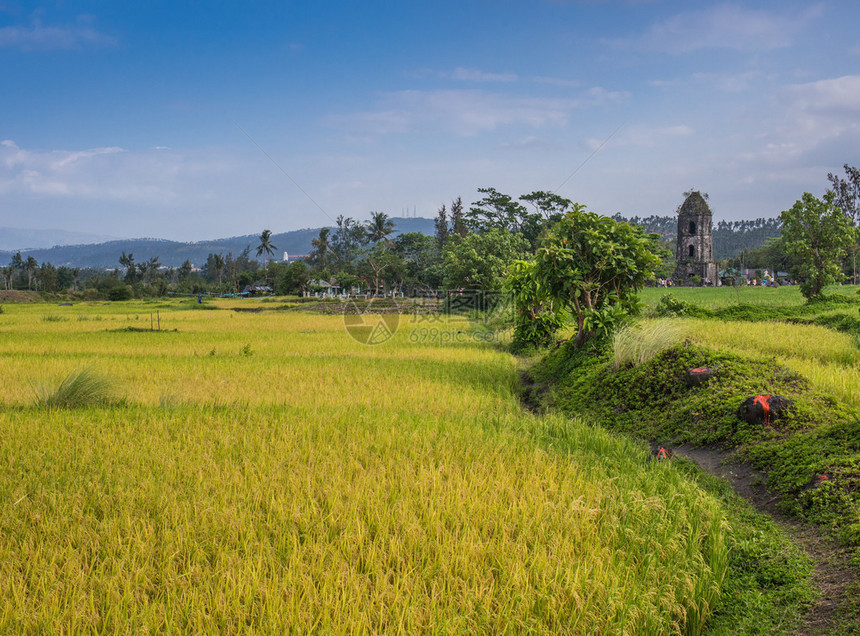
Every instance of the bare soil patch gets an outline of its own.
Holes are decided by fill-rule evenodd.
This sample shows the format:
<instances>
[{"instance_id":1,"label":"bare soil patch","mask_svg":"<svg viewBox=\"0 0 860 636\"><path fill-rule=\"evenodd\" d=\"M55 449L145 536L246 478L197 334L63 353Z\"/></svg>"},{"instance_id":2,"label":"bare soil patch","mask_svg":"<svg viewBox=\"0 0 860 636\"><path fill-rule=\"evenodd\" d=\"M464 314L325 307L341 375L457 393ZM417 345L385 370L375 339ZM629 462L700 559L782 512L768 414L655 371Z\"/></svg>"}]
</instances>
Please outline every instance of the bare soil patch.
<instances>
[{"instance_id":1,"label":"bare soil patch","mask_svg":"<svg viewBox=\"0 0 860 636\"><path fill-rule=\"evenodd\" d=\"M41 302L42 298L39 292L23 290L0 290L0 302L15 302L26 303Z\"/></svg>"}]
</instances>

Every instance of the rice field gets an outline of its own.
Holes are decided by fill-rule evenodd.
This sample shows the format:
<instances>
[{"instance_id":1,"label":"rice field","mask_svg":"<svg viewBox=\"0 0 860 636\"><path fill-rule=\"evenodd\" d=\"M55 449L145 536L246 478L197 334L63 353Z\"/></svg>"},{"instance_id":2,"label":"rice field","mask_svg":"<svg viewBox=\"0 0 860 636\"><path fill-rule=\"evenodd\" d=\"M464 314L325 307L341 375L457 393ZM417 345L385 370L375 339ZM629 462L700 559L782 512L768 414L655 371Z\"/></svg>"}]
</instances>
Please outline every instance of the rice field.
<instances>
[{"instance_id":1,"label":"rice field","mask_svg":"<svg viewBox=\"0 0 860 636\"><path fill-rule=\"evenodd\" d=\"M342 318L281 311L235 312L253 305L218 300L210 312L181 302L4 306L0 331L0 633L687 633L700 633L718 601L726 568L726 526L718 503L682 477L673 466L649 461L647 449L575 420L527 413L516 400L516 360L459 322L434 325L445 337L415 338L417 324L403 323L392 339L376 346L361 345L345 331ZM38 399L85 367L111 383L112 401L76 408L58 408ZM159 318L162 331L147 331Z\"/></svg>"}]
</instances>

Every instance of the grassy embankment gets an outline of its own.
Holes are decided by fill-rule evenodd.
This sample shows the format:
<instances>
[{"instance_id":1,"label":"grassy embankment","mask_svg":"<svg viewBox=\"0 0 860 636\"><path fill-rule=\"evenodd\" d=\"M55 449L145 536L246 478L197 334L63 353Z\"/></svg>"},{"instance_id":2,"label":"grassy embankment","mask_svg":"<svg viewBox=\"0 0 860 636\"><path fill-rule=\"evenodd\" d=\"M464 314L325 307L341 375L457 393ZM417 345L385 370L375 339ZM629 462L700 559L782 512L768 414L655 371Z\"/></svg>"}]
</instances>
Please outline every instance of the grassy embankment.
<instances>
[{"instance_id":1,"label":"grassy embankment","mask_svg":"<svg viewBox=\"0 0 860 636\"><path fill-rule=\"evenodd\" d=\"M516 361L508 354L481 341L411 343L408 325L382 346L362 346L346 334L340 317L274 312L197 311L190 302L6 306L0 317L0 536L0 633L162 632L177 633L325 632L544 633L698 633L716 608L718 625L727 608L777 602L769 581L750 581L744 590L728 568L743 541L751 573L780 572L780 544L772 528L761 526L742 536L727 522L720 498L705 493L676 466L649 461L647 448L559 415L534 416L523 411L516 396ZM111 381L114 393L82 409L48 408L35 404L72 373L86 367ZM804 588L798 578L778 583L789 617ZM158 310L163 331L146 331ZM249 307L248 303L217 301L218 308Z\"/></svg>"},{"instance_id":2,"label":"grassy embankment","mask_svg":"<svg viewBox=\"0 0 860 636\"><path fill-rule=\"evenodd\" d=\"M806 306L796 288L764 289L685 289L669 290L675 298L672 302L658 301L667 290L648 290L653 310L680 315L643 323L646 329L659 324L675 334L655 349L662 352L644 363L616 365L608 352L589 356L563 349L553 353L534 371L538 379L555 385L547 402L569 412L586 414L615 430L621 430L663 443L715 444L738 452L739 456L768 471L768 485L783 496L782 509L833 529L847 544L860 548L860 392L860 366L858 301L853 288L836 288L846 299ZM736 416L742 400L760 394L778 394L792 399L795 408L771 426L749 425ZM717 367L717 376L704 386L689 387L685 381L686 370L697 367Z\"/></svg>"}]
</instances>

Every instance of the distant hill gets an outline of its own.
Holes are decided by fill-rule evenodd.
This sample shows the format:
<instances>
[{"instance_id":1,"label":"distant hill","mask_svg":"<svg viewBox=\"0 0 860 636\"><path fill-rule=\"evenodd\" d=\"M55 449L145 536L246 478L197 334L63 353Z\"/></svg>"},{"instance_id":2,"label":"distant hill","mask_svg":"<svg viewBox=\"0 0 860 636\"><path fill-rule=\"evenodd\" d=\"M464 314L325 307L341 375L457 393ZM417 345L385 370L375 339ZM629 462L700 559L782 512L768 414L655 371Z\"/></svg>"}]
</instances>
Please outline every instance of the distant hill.
<instances>
[{"instance_id":1,"label":"distant hill","mask_svg":"<svg viewBox=\"0 0 860 636\"><path fill-rule=\"evenodd\" d=\"M235 237L190 243L148 238L114 240L95 244L67 245L38 249L21 250L23 257L32 256L39 262L49 262L56 266L111 268L119 266L118 260L122 252L133 253L137 263L157 256L161 265L177 267L189 259L194 266L202 266L210 253L232 253L236 257L249 245L252 250L252 258L259 243L259 235L245 235ZM276 257L279 261L285 251L291 256L308 254L312 247L312 240L318 236L320 227L273 234L272 243L277 247ZM433 218L404 218L392 217L395 227L395 233L418 232L433 235L435 231ZM7 265L16 250L0 250L0 265Z\"/></svg>"},{"instance_id":2,"label":"distant hill","mask_svg":"<svg viewBox=\"0 0 860 636\"><path fill-rule=\"evenodd\" d=\"M0 227L0 251L12 251L50 248L54 246L89 244L115 240L117 237L53 229L39 230Z\"/></svg>"}]
</instances>

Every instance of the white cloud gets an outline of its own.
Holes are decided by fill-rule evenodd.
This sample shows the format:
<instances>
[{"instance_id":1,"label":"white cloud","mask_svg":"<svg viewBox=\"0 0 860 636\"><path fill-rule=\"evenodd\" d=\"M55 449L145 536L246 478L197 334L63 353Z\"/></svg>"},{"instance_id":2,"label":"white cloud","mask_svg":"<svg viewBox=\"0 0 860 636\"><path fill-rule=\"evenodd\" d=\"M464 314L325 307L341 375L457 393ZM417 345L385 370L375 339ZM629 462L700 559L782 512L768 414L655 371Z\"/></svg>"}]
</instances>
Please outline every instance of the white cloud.
<instances>
[{"instance_id":1,"label":"white cloud","mask_svg":"<svg viewBox=\"0 0 860 636\"><path fill-rule=\"evenodd\" d=\"M126 152L123 148L117 147L106 147L80 151L56 151L53 153L57 158L52 162L51 167L58 170L66 167L73 163L101 155L105 155Z\"/></svg>"},{"instance_id":2,"label":"white cloud","mask_svg":"<svg viewBox=\"0 0 860 636\"><path fill-rule=\"evenodd\" d=\"M39 19L26 26L8 26L0 28L0 48L15 48L26 51L43 50L65 50L76 49L91 46L114 46L118 43L116 38L101 32L94 28L90 19L85 16L80 16L76 24L68 25L43 25Z\"/></svg>"},{"instance_id":3,"label":"white cloud","mask_svg":"<svg viewBox=\"0 0 860 636\"><path fill-rule=\"evenodd\" d=\"M498 149L508 151L535 151L544 152L550 150L557 150L561 147L555 143L543 138L535 136L526 136L526 137L510 142L499 144Z\"/></svg>"},{"instance_id":4,"label":"white cloud","mask_svg":"<svg viewBox=\"0 0 860 636\"><path fill-rule=\"evenodd\" d=\"M609 91L600 87L594 87L571 99L555 99L513 96L470 90L403 91L385 95L378 110L348 115L329 117L325 122L332 126L374 134L404 133L431 128L465 136L473 136L508 126L520 125L535 128L567 126L570 115L574 110L623 100L629 95L625 92Z\"/></svg>"},{"instance_id":5,"label":"white cloud","mask_svg":"<svg viewBox=\"0 0 860 636\"><path fill-rule=\"evenodd\" d=\"M695 130L684 124L672 125L674 126L658 127L645 126L641 125L625 127L618 135L613 137L606 145L620 147L627 146L633 146L651 148L661 145L674 138L692 136ZM595 150L605 143L605 139L588 138L584 143L589 150Z\"/></svg>"},{"instance_id":6,"label":"white cloud","mask_svg":"<svg viewBox=\"0 0 860 636\"><path fill-rule=\"evenodd\" d=\"M724 92L744 92L760 83L763 78L763 74L759 71L748 71L740 73L695 73L692 78L699 82L707 84L709 88Z\"/></svg>"},{"instance_id":7,"label":"white cloud","mask_svg":"<svg viewBox=\"0 0 860 636\"><path fill-rule=\"evenodd\" d=\"M162 151L131 152L119 147L108 147L79 150L28 150L20 148L14 141L6 140L0 144L0 194L59 196L83 199L162 202L174 199L183 179L193 178L195 170L199 169L199 161L181 154ZM206 163L205 172L212 171L216 166Z\"/></svg>"},{"instance_id":8,"label":"white cloud","mask_svg":"<svg viewBox=\"0 0 860 636\"><path fill-rule=\"evenodd\" d=\"M532 82L561 87L577 88L581 86L581 82L575 80L560 78L541 76L532 77Z\"/></svg>"},{"instance_id":9,"label":"white cloud","mask_svg":"<svg viewBox=\"0 0 860 636\"><path fill-rule=\"evenodd\" d=\"M762 119L768 123L746 143L744 148L737 156L739 167L756 175L756 180L798 185L793 191L825 189L827 185L823 178L828 170L836 170L845 162L854 163L860 138L860 74L786 86L775 95Z\"/></svg>"},{"instance_id":10,"label":"white cloud","mask_svg":"<svg viewBox=\"0 0 860 636\"><path fill-rule=\"evenodd\" d=\"M519 77L516 73L508 73L488 72L473 68L457 67L451 71L440 71L428 69L408 72L407 77L422 79L429 77L445 79L461 82L492 83L510 83L518 81Z\"/></svg>"},{"instance_id":11,"label":"white cloud","mask_svg":"<svg viewBox=\"0 0 860 636\"><path fill-rule=\"evenodd\" d=\"M749 9L739 5L726 3L699 10L681 13L652 26L648 32L636 40L617 41L616 43L645 49L677 54L712 48L724 48L749 51L774 49L789 46L797 33L808 26L809 20L821 14L821 8L816 6L796 15L782 15L764 10Z\"/></svg>"},{"instance_id":12,"label":"white cloud","mask_svg":"<svg viewBox=\"0 0 860 636\"><path fill-rule=\"evenodd\" d=\"M850 123L860 115L860 75L850 75L832 79L826 79L808 83L791 85L783 93L791 109L814 116L830 119L835 123L840 121L842 125Z\"/></svg>"},{"instance_id":13,"label":"white cloud","mask_svg":"<svg viewBox=\"0 0 860 636\"><path fill-rule=\"evenodd\" d=\"M674 79L672 80L649 80L648 83L651 86L658 88L673 88L684 85L684 81L679 79Z\"/></svg>"},{"instance_id":14,"label":"white cloud","mask_svg":"<svg viewBox=\"0 0 860 636\"><path fill-rule=\"evenodd\" d=\"M736 73L706 73L702 72L694 73L689 77L684 79L679 78L668 80L649 80L648 84L656 88L672 89L694 87L698 85L705 85L709 91L715 90L720 92L733 93L743 92L760 87L764 80L773 78L757 70L752 70Z\"/></svg>"},{"instance_id":15,"label":"white cloud","mask_svg":"<svg viewBox=\"0 0 860 636\"><path fill-rule=\"evenodd\" d=\"M445 74L446 76L459 81L488 82L500 82L507 83L517 81L518 77L515 73L491 73L469 68L459 67L449 74Z\"/></svg>"}]
</instances>

